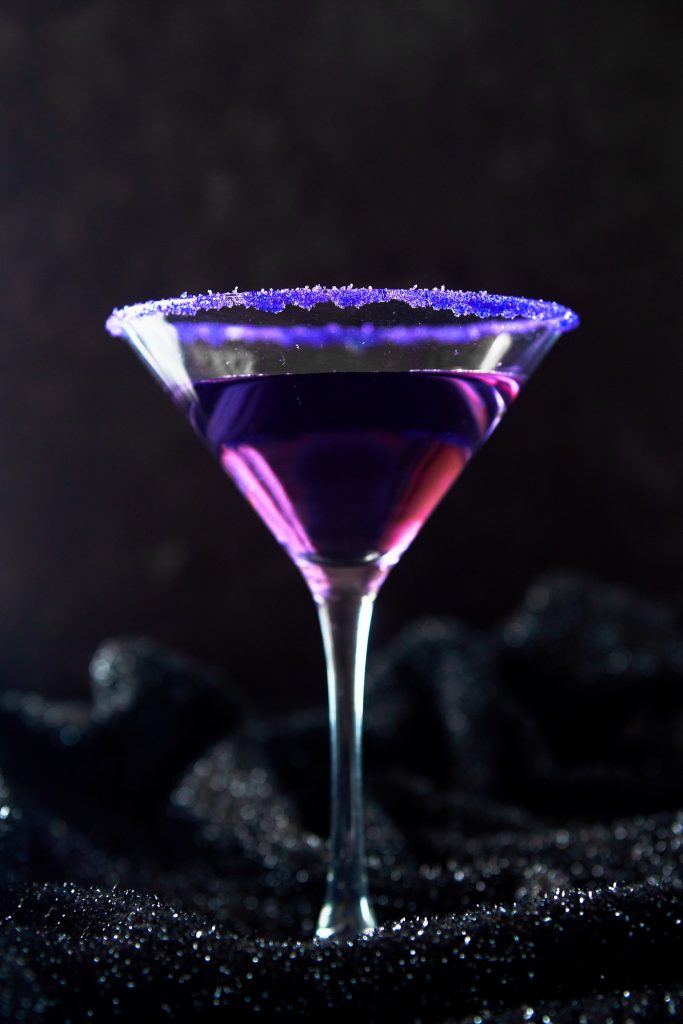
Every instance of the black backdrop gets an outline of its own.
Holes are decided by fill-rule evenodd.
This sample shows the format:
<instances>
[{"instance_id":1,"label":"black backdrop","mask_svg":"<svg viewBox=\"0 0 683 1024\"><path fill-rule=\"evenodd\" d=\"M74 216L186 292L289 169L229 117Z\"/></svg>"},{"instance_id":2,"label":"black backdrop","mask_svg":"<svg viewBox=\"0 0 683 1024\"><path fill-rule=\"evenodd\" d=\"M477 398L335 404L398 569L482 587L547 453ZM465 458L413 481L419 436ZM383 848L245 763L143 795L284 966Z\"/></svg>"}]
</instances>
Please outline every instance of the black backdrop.
<instances>
[{"instance_id":1,"label":"black backdrop","mask_svg":"<svg viewBox=\"0 0 683 1024\"><path fill-rule=\"evenodd\" d=\"M265 701L322 701L322 663L313 608L296 572L125 346L103 334L103 319L114 304L196 290L316 283L434 284L555 298L583 314L583 328L560 342L499 431L434 516L381 593L373 638L379 644L417 614L446 612L484 623L505 611L537 573L564 565L675 600L683 573L683 403L680 399L681 340L676 279L681 256L680 34L673 4L618 0L579 7L569 0L459 3L445 0L269 3L247 0L130 4L107 0L5 0L0 15L2 141L0 229L3 398L0 408L0 656L6 683L64 695L86 693L88 656L106 635L144 632L228 670Z\"/></svg>"}]
</instances>

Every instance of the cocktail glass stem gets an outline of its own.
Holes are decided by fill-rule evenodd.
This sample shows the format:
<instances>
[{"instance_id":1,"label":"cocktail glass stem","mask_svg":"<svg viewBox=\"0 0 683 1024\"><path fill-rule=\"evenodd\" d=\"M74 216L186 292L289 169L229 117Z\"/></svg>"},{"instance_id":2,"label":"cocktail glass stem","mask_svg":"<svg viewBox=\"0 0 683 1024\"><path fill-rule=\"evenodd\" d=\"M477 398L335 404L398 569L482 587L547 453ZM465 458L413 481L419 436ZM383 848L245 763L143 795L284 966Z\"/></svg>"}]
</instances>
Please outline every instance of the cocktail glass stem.
<instances>
[{"instance_id":1,"label":"cocktail glass stem","mask_svg":"<svg viewBox=\"0 0 683 1024\"><path fill-rule=\"evenodd\" d=\"M318 608L327 668L331 746L331 811L330 856L325 899L318 921L317 936L323 938L356 934L375 927L376 922L368 900L365 860L362 778L362 723L366 657L369 631L376 591L370 592L357 589L345 581L329 586L324 595L314 594Z\"/></svg>"}]
</instances>

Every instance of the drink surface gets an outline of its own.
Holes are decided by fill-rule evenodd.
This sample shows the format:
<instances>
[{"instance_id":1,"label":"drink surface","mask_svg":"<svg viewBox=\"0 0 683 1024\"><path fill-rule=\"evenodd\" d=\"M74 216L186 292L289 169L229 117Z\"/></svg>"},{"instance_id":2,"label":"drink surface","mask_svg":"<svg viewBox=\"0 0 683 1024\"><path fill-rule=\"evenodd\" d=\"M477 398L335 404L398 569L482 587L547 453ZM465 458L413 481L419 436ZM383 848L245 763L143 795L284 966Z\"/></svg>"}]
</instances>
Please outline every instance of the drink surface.
<instances>
[{"instance_id":1,"label":"drink surface","mask_svg":"<svg viewBox=\"0 0 683 1024\"><path fill-rule=\"evenodd\" d=\"M474 453L492 431L519 391L520 382L507 373L448 373L440 372L343 372L204 380L194 385L196 400L190 413L193 425L281 544L299 564L355 564L383 559L389 564L397 560Z\"/></svg>"}]
</instances>

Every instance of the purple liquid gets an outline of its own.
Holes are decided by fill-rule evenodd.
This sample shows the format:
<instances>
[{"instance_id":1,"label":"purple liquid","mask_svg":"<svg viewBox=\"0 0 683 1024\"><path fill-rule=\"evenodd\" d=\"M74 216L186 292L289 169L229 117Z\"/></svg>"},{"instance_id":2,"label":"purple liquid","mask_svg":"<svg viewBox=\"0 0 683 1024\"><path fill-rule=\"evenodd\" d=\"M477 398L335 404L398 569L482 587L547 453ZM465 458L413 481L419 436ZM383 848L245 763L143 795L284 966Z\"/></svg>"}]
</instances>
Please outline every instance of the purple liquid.
<instances>
[{"instance_id":1,"label":"purple liquid","mask_svg":"<svg viewBox=\"0 0 683 1024\"><path fill-rule=\"evenodd\" d=\"M339 372L213 380L194 384L197 400L191 412L192 423L278 540L303 569L306 563L358 564L382 558L387 565L395 562L514 399L521 385L513 376L489 373L393 372Z\"/></svg>"}]
</instances>

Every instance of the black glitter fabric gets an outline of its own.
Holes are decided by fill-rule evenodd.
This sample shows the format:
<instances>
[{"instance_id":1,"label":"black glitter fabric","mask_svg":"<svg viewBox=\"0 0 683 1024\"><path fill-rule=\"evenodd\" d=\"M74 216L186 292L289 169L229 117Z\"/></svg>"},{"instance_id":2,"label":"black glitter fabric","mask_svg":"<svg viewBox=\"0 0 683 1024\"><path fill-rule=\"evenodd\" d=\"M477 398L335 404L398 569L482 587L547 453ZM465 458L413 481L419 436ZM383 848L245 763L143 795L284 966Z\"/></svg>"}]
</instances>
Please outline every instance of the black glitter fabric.
<instances>
[{"instance_id":1,"label":"black glitter fabric","mask_svg":"<svg viewBox=\"0 0 683 1024\"><path fill-rule=\"evenodd\" d=\"M5 691L0 701L0 860L1 866L0 1019L10 1021L182 1021L270 1019L443 1022L630 1022L683 1020L683 635L673 614L623 593L567 578L543 582L531 590L522 609L499 629L483 635L446 621L419 623L375 661L368 688L366 760L370 884L381 928L353 941L317 942L310 937L323 892L328 796L326 722L313 713L262 722L223 680L141 641L108 643L93 660L93 706L59 706Z\"/></svg>"}]
</instances>

